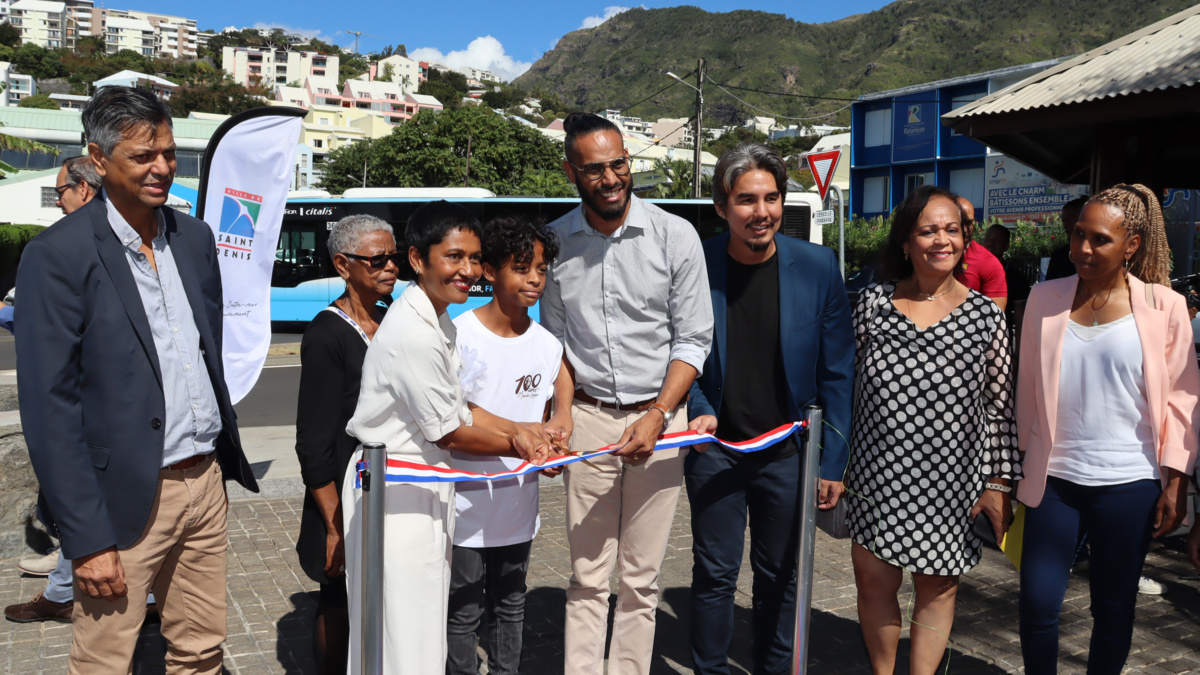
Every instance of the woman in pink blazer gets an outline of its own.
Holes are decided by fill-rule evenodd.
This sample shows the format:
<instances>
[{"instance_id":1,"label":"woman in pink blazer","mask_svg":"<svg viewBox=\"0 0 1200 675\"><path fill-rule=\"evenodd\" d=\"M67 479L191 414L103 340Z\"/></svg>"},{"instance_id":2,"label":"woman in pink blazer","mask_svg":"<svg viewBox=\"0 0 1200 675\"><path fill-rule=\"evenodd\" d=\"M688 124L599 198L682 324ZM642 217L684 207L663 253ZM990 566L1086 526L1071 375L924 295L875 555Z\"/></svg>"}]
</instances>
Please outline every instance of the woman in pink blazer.
<instances>
[{"instance_id":1,"label":"woman in pink blazer","mask_svg":"<svg viewBox=\"0 0 1200 675\"><path fill-rule=\"evenodd\" d=\"M1138 582L1150 540L1174 530L1185 516L1187 480L1197 454L1197 402L1200 395L1200 377L1185 299L1168 286L1169 255L1161 209L1152 191L1141 185L1119 185L1089 199L1071 235L1070 250L1078 275L1039 284L1032 290L1025 313L1017 391L1017 424L1025 476L1018 489L1018 498L1027 508L1021 567L1020 630L1026 675L1057 672L1058 622L1079 531L1086 531L1091 548L1090 565L1091 609L1094 621L1088 663L1088 675L1120 674L1130 649Z\"/></svg>"}]
</instances>

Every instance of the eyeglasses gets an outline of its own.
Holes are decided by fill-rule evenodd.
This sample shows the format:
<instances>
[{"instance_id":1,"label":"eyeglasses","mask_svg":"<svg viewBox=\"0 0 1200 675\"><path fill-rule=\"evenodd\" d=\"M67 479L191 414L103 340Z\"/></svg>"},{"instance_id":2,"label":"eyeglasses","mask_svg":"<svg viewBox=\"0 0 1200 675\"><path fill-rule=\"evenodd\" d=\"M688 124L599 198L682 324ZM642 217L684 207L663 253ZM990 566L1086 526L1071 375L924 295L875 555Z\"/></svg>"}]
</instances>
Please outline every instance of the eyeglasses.
<instances>
[{"instance_id":1,"label":"eyeglasses","mask_svg":"<svg viewBox=\"0 0 1200 675\"><path fill-rule=\"evenodd\" d=\"M59 200L61 199L65 193L74 187L76 187L72 185L62 185L64 186L55 187L54 189L57 194Z\"/></svg>"},{"instance_id":2,"label":"eyeglasses","mask_svg":"<svg viewBox=\"0 0 1200 675\"><path fill-rule=\"evenodd\" d=\"M577 166L572 163L571 166L591 180L599 180L605 173L606 169L611 169L614 175L621 176L628 175L630 171L630 163L628 158L621 157L607 162L597 162L589 163L582 167Z\"/></svg>"},{"instance_id":3,"label":"eyeglasses","mask_svg":"<svg viewBox=\"0 0 1200 675\"><path fill-rule=\"evenodd\" d=\"M389 261L399 268L406 257L406 254L398 252L387 254L380 254L372 256L365 256L348 253L342 253L348 258L365 261L373 269L384 269Z\"/></svg>"}]
</instances>

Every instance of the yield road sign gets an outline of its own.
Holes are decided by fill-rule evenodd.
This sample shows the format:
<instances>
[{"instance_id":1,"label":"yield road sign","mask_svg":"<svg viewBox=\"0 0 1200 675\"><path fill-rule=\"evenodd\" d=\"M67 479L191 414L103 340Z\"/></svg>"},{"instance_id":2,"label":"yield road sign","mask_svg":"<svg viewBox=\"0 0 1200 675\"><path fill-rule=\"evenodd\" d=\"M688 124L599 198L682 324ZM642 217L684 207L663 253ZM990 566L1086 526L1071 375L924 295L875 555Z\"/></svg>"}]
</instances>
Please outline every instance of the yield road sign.
<instances>
[{"instance_id":1,"label":"yield road sign","mask_svg":"<svg viewBox=\"0 0 1200 675\"><path fill-rule=\"evenodd\" d=\"M833 150L828 152L811 153L805 157L816 184L821 200L825 200L827 192L841 155L841 150Z\"/></svg>"}]
</instances>

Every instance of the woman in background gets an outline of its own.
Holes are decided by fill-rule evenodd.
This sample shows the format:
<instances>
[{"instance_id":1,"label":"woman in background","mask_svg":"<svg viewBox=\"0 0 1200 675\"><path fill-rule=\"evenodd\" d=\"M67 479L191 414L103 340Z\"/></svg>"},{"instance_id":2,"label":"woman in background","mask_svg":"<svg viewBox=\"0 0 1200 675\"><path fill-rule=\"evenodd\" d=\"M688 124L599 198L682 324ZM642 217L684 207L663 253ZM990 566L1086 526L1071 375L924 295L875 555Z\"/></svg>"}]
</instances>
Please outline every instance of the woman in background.
<instances>
[{"instance_id":1,"label":"woman in background","mask_svg":"<svg viewBox=\"0 0 1200 675\"><path fill-rule=\"evenodd\" d=\"M354 215L342 219L331 229L328 245L334 267L346 283L346 292L311 321L301 343L301 370L296 427L296 449L306 489L299 536L296 545L302 570L321 586L313 632L314 659L321 673L345 673L349 636L340 486L358 441L345 431L358 400L362 366L368 345L385 313L380 301L393 292L400 264L407 265L406 255L398 253L391 225L371 215Z\"/></svg>"}]
</instances>

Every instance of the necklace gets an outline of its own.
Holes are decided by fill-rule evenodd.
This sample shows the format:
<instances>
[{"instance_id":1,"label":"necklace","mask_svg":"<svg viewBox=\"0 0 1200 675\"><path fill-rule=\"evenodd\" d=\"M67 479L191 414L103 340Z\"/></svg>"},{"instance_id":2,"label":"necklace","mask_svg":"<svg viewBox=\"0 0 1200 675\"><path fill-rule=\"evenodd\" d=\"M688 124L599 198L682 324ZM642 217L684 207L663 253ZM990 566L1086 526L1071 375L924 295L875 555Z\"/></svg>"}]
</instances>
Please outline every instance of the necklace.
<instances>
[{"instance_id":1,"label":"necklace","mask_svg":"<svg viewBox=\"0 0 1200 675\"><path fill-rule=\"evenodd\" d=\"M1085 304L1088 308L1093 319L1092 328L1100 325L1096 314L1096 310L1105 308L1110 300L1116 284L1116 278L1109 286L1104 301L1096 308L1095 301L1099 294L1097 293L1090 298L1086 299Z\"/></svg>"},{"instance_id":2,"label":"necklace","mask_svg":"<svg viewBox=\"0 0 1200 675\"><path fill-rule=\"evenodd\" d=\"M939 293L934 294L930 294L920 291L915 280L914 279L911 283L913 293L922 301L932 301L947 295L956 289L953 285L948 289Z\"/></svg>"}]
</instances>

